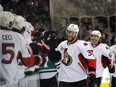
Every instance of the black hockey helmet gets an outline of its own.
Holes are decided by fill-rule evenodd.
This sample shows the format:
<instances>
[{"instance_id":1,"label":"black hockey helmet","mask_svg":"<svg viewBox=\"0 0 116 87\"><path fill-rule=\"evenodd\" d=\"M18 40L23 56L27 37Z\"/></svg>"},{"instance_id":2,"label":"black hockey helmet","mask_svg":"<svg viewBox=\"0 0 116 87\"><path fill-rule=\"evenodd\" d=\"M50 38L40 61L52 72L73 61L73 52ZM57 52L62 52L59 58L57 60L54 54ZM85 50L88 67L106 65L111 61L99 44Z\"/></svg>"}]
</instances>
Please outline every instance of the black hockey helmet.
<instances>
[{"instance_id":1,"label":"black hockey helmet","mask_svg":"<svg viewBox=\"0 0 116 87\"><path fill-rule=\"evenodd\" d=\"M57 32L49 30L50 31L43 31L40 36L40 37L46 44L51 45L56 45L58 40L58 36Z\"/></svg>"}]
</instances>

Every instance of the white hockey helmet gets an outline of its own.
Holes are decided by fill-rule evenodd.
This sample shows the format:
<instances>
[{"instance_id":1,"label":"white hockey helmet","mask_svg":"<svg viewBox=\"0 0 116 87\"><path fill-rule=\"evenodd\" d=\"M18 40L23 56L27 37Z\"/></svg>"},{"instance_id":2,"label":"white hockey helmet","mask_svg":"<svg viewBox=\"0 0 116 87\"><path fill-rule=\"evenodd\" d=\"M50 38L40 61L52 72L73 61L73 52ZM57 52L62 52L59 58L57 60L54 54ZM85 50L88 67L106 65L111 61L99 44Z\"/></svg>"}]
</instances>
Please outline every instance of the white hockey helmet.
<instances>
[{"instance_id":1,"label":"white hockey helmet","mask_svg":"<svg viewBox=\"0 0 116 87\"><path fill-rule=\"evenodd\" d=\"M91 32L91 35L95 35L99 37L101 37L101 35L100 31L96 30L95 30Z\"/></svg>"},{"instance_id":2,"label":"white hockey helmet","mask_svg":"<svg viewBox=\"0 0 116 87\"><path fill-rule=\"evenodd\" d=\"M66 32L67 30L70 31L77 32L78 35L79 29L78 25L74 24L70 24L67 28Z\"/></svg>"},{"instance_id":3,"label":"white hockey helmet","mask_svg":"<svg viewBox=\"0 0 116 87\"><path fill-rule=\"evenodd\" d=\"M7 29L12 29L12 28L14 21L15 17L13 13L7 11L3 11L2 13L1 11L0 17L1 15L0 19L1 23L0 21L0 26L5 27L9 28Z\"/></svg>"},{"instance_id":4,"label":"white hockey helmet","mask_svg":"<svg viewBox=\"0 0 116 87\"><path fill-rule=\"evenodd\" d=\"M34 30L34 28L30 22L26 22L25 25L26 31L30 32Z\"/></svg>"},{"instance_id":5,"label":"white hockey helmet","mask_svg":"<svg viewBox=\"0 0 116 87\"><path fill-rule=\"evenodd\" d=\"M24 26L25 26L25 22L26 22L25 18L19 15L18 14L15 18L14 22L13 27L14 28L20 31L21 31Z\"/></svg>"}]
</instances>

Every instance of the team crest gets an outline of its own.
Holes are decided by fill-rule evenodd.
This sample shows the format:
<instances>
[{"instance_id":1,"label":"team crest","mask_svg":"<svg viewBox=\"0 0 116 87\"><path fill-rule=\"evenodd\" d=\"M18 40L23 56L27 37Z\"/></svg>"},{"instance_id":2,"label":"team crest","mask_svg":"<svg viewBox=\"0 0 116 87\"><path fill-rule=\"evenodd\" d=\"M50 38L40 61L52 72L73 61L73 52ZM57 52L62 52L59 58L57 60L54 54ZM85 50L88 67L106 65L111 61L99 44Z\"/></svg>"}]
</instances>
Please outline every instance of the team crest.
<instances>
[{"instance_id":1,"label":"team crest","mask_svg":"<svg viewBox=\"0 0 116 87\"><path fill-rule=\"evenodd\" d=\"M64 50L64 57L62 61L63 64L67 66L71 65L72 63L72 57L68 54L67 50L68 49Z\"/></svg>"}]
</instances>

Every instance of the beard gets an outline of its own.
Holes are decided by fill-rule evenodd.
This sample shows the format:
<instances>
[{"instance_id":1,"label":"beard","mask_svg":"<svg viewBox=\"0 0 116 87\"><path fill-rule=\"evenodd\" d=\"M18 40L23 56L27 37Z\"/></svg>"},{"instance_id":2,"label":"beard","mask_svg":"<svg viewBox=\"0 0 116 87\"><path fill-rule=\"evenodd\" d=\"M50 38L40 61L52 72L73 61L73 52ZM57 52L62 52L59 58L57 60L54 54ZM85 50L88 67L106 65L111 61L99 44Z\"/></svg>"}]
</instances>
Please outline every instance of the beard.
<instances>
[{"instance_id":1,"label":"beard","mask_svg":"<svg viewBox=\"0 0 116 87\"><path fill-rule=\"evenodd\" d=\"M77 36L73 37L69 36L68 38L67 36L68 43L72 43L76 41L77 40Z\"/></svg>"}]
</instances>

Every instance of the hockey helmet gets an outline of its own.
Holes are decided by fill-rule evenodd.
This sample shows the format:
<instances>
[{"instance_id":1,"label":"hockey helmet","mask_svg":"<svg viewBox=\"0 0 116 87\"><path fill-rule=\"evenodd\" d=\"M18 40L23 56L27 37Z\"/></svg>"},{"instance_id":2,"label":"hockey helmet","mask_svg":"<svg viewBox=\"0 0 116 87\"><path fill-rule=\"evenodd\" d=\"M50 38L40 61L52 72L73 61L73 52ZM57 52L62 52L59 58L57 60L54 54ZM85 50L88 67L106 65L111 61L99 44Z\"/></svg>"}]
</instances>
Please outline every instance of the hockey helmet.
<instances>
[{"instance_id":1,"label":"hockey helmet","mask_svg":"<svg viewBox=\"0 0 116 87\"><path fill-rule=\"evenodd\" d=\"M101 35L100 31L96 30L95 30L91 32L91 35L95 35L99 37L101 37Z\"/></svg>"},{"instance_id":2,"label":"hockey helmet","mask_svg":"<svg viewBox=\"0 0 116 87\"><path fill-rule=\"evenodd\" d=\"M77 33L78 35L79 29L78 25L74 24L70 24L67 28L66 33L68 29L68 31L78 32Z\"/></svg>"},{"instance_id":3,"label":"hockey helmet","mask_svg":"<svg viewBox=\"0 0 116 87\"><path fill-rule=\"evenodd\" d=\"M23 27L24 28L26 20L25 19L25 18L19 15L18 14L15 18L14 22L13 27L14 28L20 31L22 31Z\"/></svg>"},{"instance_id":4,"label":"hockey helmet","mask_svg":"<svg viewBox=\"0 0 116 87\"><path fill-rule=\"evenodd\" d=\"M7 29L12 29L13 23L14 23L15 15L12 13L7 11L3 11L3 13L2 11L0 15L1 17L0 16L1 23L0 21L0 26L5 27L9 28Z\"/></svg>"}]
</instances>

